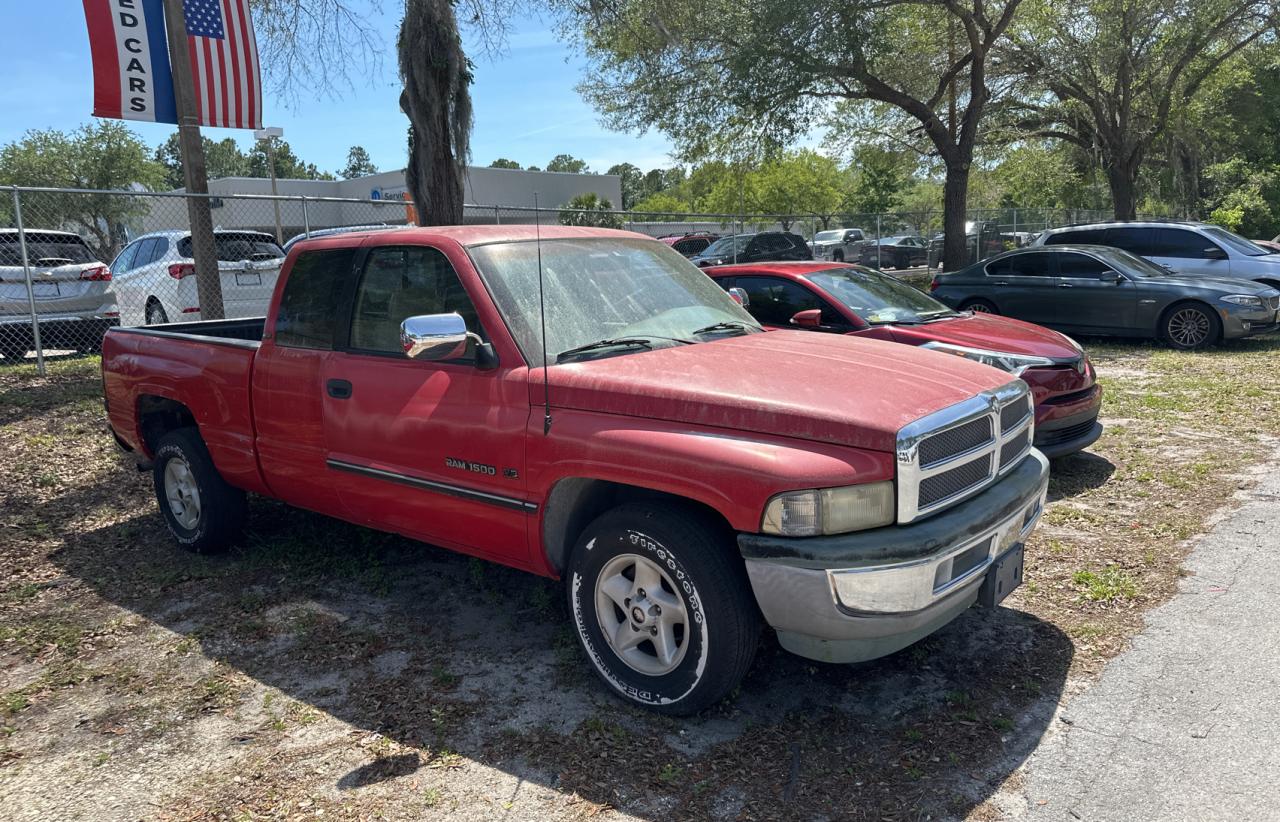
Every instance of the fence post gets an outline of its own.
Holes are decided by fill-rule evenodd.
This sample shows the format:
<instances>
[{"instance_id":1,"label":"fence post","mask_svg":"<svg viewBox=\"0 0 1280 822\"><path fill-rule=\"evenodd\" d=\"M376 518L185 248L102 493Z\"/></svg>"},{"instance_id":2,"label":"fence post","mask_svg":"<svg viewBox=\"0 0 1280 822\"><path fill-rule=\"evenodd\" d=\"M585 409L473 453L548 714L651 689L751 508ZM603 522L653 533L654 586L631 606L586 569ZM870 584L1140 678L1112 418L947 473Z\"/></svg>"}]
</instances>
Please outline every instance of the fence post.
<instances>
[{"instance_id":1,"label":"fence post","mask_svg":"<svg viewBox=\"0 0 1280 822\"><path fill-rule=\"evenodd\" d=\"M40 376L46 376L46 371L33 285L22 215L20 199L17 186L12 186L12 193L16 227L18 232L20 252L24 272L24 276L32 324L32 338L37 357L37 369Z\"/></svg>"},{"instance_id":2,"label":"fence post","mask_svg":"<svg viewBox=\"0 0 1280 822\"><path fill-rule=\"evenodd\" d=\"M495 221L495 225L501 225L501 221L500 212L499 206L495 205L494 207Z\"/></svg>"},{"instance_id":3,"label":"fence post","mask_svg":"<svg viewBox=\"0 0 1280 822\"><path fill-rule=\"evenodd\" d=\"M882 215L877 213L876 218L876 267L879 271L883 269L881 258L882 254L881 235L882 225L881 227Z\"/></svg>"},{"instance_id":4,"label":"fence post","mask_svg":"<svg viewBox=\"0 0 1280 822\"><path fill-rule=\"evenodd\" d=\"M307 202L307 197L304 195L300 195L304 228L304 237L309 239L310 233L310 229Z\"/></svg>"},{"instance_id":5,"label":"fence post","mask_svg":"<svg viewBox=\"0 0 1280 822\"><path fill-rule=\"evenodd\" d=\"M1020 240L1017 236L1018 230L1017 209L1015 206L1012 210L1012 233L1014 236L1015 247L1021 246L1022 244Z\"/></svg>"}]
</instances>

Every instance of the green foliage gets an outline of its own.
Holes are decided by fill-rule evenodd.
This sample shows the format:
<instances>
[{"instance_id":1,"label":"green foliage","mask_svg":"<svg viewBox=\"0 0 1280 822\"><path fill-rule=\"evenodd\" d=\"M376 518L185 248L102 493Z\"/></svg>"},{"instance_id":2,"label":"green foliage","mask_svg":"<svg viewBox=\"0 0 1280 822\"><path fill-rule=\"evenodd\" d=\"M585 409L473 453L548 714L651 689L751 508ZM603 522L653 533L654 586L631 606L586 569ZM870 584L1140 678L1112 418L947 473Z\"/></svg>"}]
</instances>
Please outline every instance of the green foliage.
<instances>
[{"instance_id":1,"label":"green foliage","mask_svg":"<svg viewBox=\"0 0 1280 822\"><path fill-rule=\"evenodd\" d=\"M522 168L518 162L505 158L499 158L490 163L489 168L508 169L518 170Z\"/></svg>"},{"instance_id":2,"label":"green foliage","mask_svg":"<svg viewBox=\"0 0 1280 822\"><path fill-rule=\"evenodd\" d=\"M642 199L649 193L646 189L645 175L639 168L630 163L621 163L610 167L605 174L620 176L620 180L622 207L625 210L630 210L638 200Z\"/></svg>"},{"instance_id":3,"label":"green foliage","mask_svg":"<svg viewBox=\"0 0 1280 822\"><path fill-rule=\"evenodd\" d=\"M349 179L374 175L379 173L379 169L372 161L366 149L356 144L349 149L346 164L339 175L344 179Z\"/></svg>"},{"instance_id":4,"label":"green foliage","mask_svg":"<svg viewBox=\"0 0 1280 822\"><path fill-rule=\"evenodd\" d=\"M271 176L265 141L257 141L247 153L230 137L217 142L202 136L208 178L247 177L265 178ZM335 179L334 175L319 170L314 164L301 162L286 141L278 140L275 147L276 176L280 179ZM164 185L170 189L184 188L185 184L178 133L174 132L154 151L154 159L163 169ZM366 150L359 146L353 146L349 151L346 168L341 172L344 178L377 173L377 169L370 160Z\"/></svg>"},{"instance_id":5,"label":"green foliage","mask_svg":"<svg viewBox=\"0 0 1280 822\"><path fill-rule=\"evenodd\" d=\"M642 219L657 220L670 220L679 219L694 210L691 204L672 193L664 191L653 194L634 204L632 211L644 215Z\"/></svg>"},{"instance_id":6,"label":"green foliage","mask_svg":"<svg viewBox=\"0 0 1280 822\"><path fill-rule=\"evenodd\" d=\"M549 172L562 172L583 174L584 173L590 173L586 162L569 154L558 154L547 165L545 170Z\"/></svg>"},{"instance_id":7,"label":"green foliage","mask_svg":"<svg viewBox=\"0 0 1280 822\"><path fill-rule=\"evenodd\" d=\"M839 210L843 197L843 176L834 160L809 149L783 153L754 168L743 168L739 173L723 166L710 192L702 201L702 207L713 213L728 214L749 213L787 216L805 214L828 218ZM783 229L789 228L790 221L783 219Z\"/></svg>"},{"instance_id":8,"label":"green foliage","mask_svg":"<svg viewBox=\"0 0 1280 822\"><path fill-rule=\"evenodd\" d=\"M609 200L600 198L594 193L586 193L575 197L562 207L558 220L562 225L613 228L621 228L624 224L623 220Z\"/></svg>"},{"instance_id":9,"label":"green foliage","mask_svg":"<svg viewBox=\"0 0 1280 822\"><path fill-rule=\"evenodd\" d=\"M150 190L164 184L163 168L151 158L147 146L129 129L118 121L100 120L69 132L50 130L28 131L21 139L0 148L0 184L111 190ZM25 223L29 228L66 229L84 234L100 258L109 261L124 243L126 224L147 212L147 204L140 198L120 195L40 194L26 196ZM0 199L0 222L12 225L11 202Z\"/></svg>"},{"instance_id":10,"label":"green foliage","mask_svg":"<svg viewBox=\"0 0 1280 822\"><path fill-rule=\"evenodd\" d=\"M315 164L304 162L296 156L287 142L283 140L277 140L274 147L274 162L276 178L283 179L329 180L335 179L333 174L319 170ZM265 141L256 141L247 155L248 176L261 178L270 176L271 166Z\"/></svg>"},{"instance_id":11,"label":"green foliage","mask_svg":"<svg viewBox=\"0 0 1280 822\"><path fill-rule=\"evenodd\" d=\"M909 184L912 169L909 164L909 158L901 152L890 151L875 145L866 144L858 147L854 152L852 165L849 170L851 182L842 210L851 214L868 214L892 211L902 206L902 194Z\"/></svg>"}]
</instances>

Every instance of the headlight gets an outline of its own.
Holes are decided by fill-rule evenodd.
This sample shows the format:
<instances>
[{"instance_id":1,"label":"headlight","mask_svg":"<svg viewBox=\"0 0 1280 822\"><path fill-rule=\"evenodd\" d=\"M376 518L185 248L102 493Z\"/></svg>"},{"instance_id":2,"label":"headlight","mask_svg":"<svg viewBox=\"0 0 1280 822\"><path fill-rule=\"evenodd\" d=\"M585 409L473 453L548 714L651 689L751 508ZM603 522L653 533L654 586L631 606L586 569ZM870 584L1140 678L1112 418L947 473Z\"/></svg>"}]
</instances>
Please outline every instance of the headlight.
<instances>
[{"instance_id":1,"label":"headlight","mask_svg":"<svg viewBox=\"0 0 1280 822\"><path fill-rule=\"evenodd\" d=\"M1242 306L1262 308L1263 304L1261 298L1250 295L1227 295L1220 298L1222 301Z\"/></svg>"},{"instance_id":2,"label":"headlight","mask_svg":"<svg viewBox=\"0 0 1280 822\"><path fill-rule=\"evenodd\" d=\"M894 485L890 480L872 483L834 488L804 490L785 493L773 497L766 506L762 520L762 532L792 537L801 537L836 534L888 525L894 521L895 513Z\"/></svg>"},{"instance_id":3,"label":"headlight","mask_svg":"<svg viewBox=\"0 0 1280 822\"><path fill-rule=\"evenodd\" d=\"M921 347L959 356L1007 371L1017 376L1027 369L1033 367L1046 367L1056 365L1053 360L1043 357L972 348L933 341L924 343Z\"/></svg>"}]
</instances>

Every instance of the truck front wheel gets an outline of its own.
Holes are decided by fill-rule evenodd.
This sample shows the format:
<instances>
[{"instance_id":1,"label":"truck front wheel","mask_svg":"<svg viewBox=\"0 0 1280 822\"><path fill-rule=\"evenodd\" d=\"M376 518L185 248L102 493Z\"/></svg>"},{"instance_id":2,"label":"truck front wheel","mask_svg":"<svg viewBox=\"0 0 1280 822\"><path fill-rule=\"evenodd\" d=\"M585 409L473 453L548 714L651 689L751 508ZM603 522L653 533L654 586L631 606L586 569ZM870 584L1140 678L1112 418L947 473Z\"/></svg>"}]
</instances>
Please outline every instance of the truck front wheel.
<instances>
[{"instance_id":1,"label":"truck front wheel","mask_svg":"<svg viewBox=\"0 0 1280 822\"><path fill-rule=\"evenodd\" d=\"M572 618L582 646L600 678L622 697L663 714L688 715L713 705L737 687L751 665L759 638L759 619L743 566L733 554L731 538L698 514L673 505L625 504L602 515L587 527L575 547L566 577Z\"/></svg>"},{"instance_id":2,"label":"truck front wheel","mask_svg":"<svg viewBox=\"0 0 1280 822\"><path fill-rule=\"evenodd\" d=\"M157 500L164 519L175 540L183 547L195 553L216 553L229 547L239 535L246 517L247 507L244 492L227 484L218 472L197 430L193 428L182 428L166 434L160 439L154 453L153 478Z\"/></svg>"}]
</instances>

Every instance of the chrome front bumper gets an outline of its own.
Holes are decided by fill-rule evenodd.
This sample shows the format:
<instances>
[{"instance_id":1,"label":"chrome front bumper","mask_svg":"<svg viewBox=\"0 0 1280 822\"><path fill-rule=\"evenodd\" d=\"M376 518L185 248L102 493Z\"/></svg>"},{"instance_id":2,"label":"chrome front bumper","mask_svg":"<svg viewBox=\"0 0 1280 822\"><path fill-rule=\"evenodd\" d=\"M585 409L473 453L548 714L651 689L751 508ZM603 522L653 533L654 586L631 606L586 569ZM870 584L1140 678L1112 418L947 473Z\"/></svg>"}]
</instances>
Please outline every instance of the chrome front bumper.
<instances>
[{"instance_id":1,"label":"chrome front bumper","mask_svg":"<svg viewBox=\"0 0 1280 822\"><path fill-rule=\"evenodd\" d=\"M751 534L738 536L754 593L767 622L777 631L781 645L803 656L833 662L849 662L875 658L899 650L945 625L974 603L986 573L995 561L1029 537L1044 509L1048 478L1048 460L1035 449L999 483L956 507L920 522L831 537L790 539Z\"/></svg>"}]
</instances>

